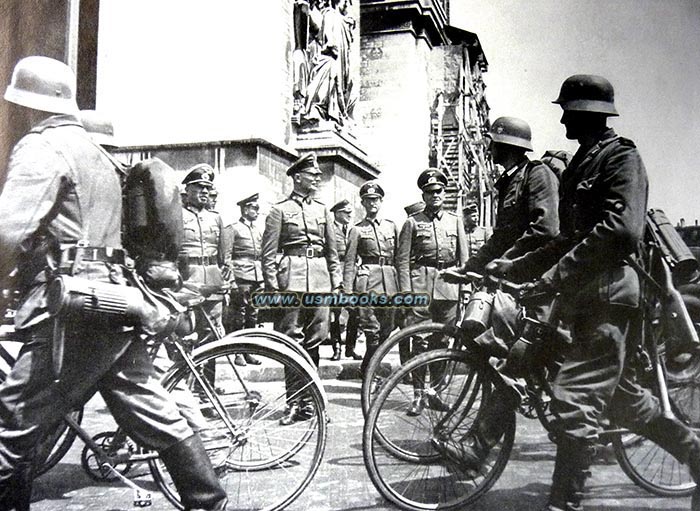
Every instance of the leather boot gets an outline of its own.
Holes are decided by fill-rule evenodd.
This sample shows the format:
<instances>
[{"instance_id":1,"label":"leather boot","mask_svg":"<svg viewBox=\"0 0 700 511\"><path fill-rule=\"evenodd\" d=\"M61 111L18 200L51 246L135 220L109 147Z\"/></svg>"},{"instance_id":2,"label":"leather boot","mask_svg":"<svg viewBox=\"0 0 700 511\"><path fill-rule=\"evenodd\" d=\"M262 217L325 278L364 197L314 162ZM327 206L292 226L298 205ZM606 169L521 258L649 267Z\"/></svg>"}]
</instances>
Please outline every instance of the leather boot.
<instances>
[{"instance_id":1,"label":"leather boot","mask_svg":"<svg viewBox=\"0 0 700 511\"><path fill-rule=\"evenodd\" d=\"M333 346L333 354L331 358L332 361L339 361L341 358L341 347L339 342L335 342Z\"/></svg>"},{"instance_id":2,"label":"leather boot","mask_svg":"<svg viewBox=\"0 0 700 511\"><path fill-rule=\"evenodd\" d=\"M421 416L424 406L423 393L423 389L414 389L414 397L410 407L405 414L412 417Z\"/></svg>"},{"instance_id":3,"label":"leather boot","mask_svg":"<svg viewBox=\"0 0 700 511\"><path fill-rule=\"evenodd\" d=\"M209 511L223 511L226 507L227 499L226 494L221 486L199 435L192 435L186 439L160 452L161 459L167 468L178 492L182 503L186 511L204 510Z\"/></svg>"},{"instance_id":4,"label":"leather boot","mask_svg":"<svg viewBox=\"0 0 700 511\"><path fill-rule=\"evenodd\" d=\"M371 335L366 335L366 350L360 366L360 371L364 378L365 373L372 357L378 348L378 341L375 337Z\"/></svg>"},{"instance_id":5,"label":"leather boot","mask_svg":"<svg viewBox=\"0 0 700 511\"><path fill-rule=\"evenodd\" d=\"M251 354L244 354L243 357L246 363L252 365L260 365L263 363L257 358Z\"/></svg>"},{"instance_id":6,"label":"leather boot","mask_svg":"<svg viewBox=\"0 0 700 511\"><path fill-rule=\"evenodd\" d=\"M238 366L244 367L248 364L247 363L243 355L244 354L236 354L234 358L234 364Z\"/></svg>"},{"instance_id":7,"label":"leather boot","mask_svg":"<svg viewBox=\"0 0 700 511\"><path fill-rule=\"evenodd\" d=\"M593 459L594 449L590 443L584 440L563 437L558 441L554 472L552 478L552 486L546 510L583 511L582 503L586 479L591 475L589 469Z\"/></svg>"},{"instance_id":8,"label":"leather boot","mask_svg":"<svg viewBox=\"0 0 700 511\"><path fill-rule=\"evenodd\" d=\"M0 511L29 511L32 490L33 472L32 464L29 462L23 462L18 465L10 478L0 484Z\"/></svg>"}]
</instances>

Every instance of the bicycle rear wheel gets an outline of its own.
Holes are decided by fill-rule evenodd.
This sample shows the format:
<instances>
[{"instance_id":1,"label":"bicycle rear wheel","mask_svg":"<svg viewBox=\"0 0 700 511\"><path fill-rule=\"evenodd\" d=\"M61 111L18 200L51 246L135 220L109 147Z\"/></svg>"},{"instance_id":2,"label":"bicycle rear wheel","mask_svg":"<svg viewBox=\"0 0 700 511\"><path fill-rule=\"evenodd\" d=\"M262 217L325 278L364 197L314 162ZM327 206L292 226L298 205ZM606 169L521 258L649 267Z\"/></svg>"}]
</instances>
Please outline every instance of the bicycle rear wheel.
<instances>
[{"instance_id":1,"label":"bicycle rear wheel","mask_svg":"<svg viewBox=\"0 0 700 511\"><path fill-rule=\"evenodd\" d=\"M273 511L283 509L298 497L309 484L320 465L327 439L327 422L322 392L301 359L285 348L273 348L250 342L225 340L202 347L193 354L193 361L200 374L205 364L212 362L216 365L216 387L215 402L200 393L198 406L208 420L209 426L204 435L200 433L213 465L229 498L229 506L236 509ZM165 388L174 394L186 388L191 388L197 393L202 388L192 382L192 374L186 365L180 364L165 377ZM160 459L149 462L154 479L168 499L181 509L179 498L165 467ZM304 399L306 412L303 419L286 426L278 424L288 402L300 398ZM235 355L253 354L263 363L258 366L237 367L234 363ZM285 387L285 373L294 393L288 396Z\"/></svg>"},{"instance_id":2,"label":"bicycle rear wheel","mask_svg":"<svg viewBox=\"0 0 700 511\"><path fill-rule=\"evenodd\" d=\"M680 497L692 495L696 486L686 465L682 464L666 451L653 442L639 435L614 435L613 445L618 462L625 473L635 484L656 495L664 497ZM672 410L678 419L697 431L700 427L700 379L690 377L682 381L676 380L668 382Z\"/></svg>"},{"instance_id":3,"label":"bicycle rear wheel","mask_svg":"<svg viewBox=\"0 0 700 511\"><path fill-rule=\"evenodd\" d=\"M380 345L368 364L362 380L361 395L362 412L366 416L372 401L378 393L382 386L395 371L406 361L401 359L400 349L403 349L408 357L412 357L412 343L415 338L433 335L440 335L445 347L454 347L454 338L455 328L441 323L421 323L400 330L388 338Z\"/></svg>"},{"instance_id":4,"label":"bicycle rear wheel","mask_svg":"<svg viewBox=\"0 0 700 511\"><path fill-rule=\"evenodd\" d=\"M465 352L453 350L435 350L413 358L387 380L371 405L367 416L363 433L363 456L370 478L377 489L385 498L403 509L420 511L437 509L444 510L461 509L477 500L494 484L506 466L513 443L515 431L514 413L502 418L507 423L506 431L500 442L492 449L480 472L468 471L441 456L430 443L433 436L458 442L473 428L481 409L489 400L491 385L489 370L480 362ZM450 406L449 411L435 411L426 406L421 415L413 417L406 414L413 398L413 387L403 383L405 377L423 373L436 364L450 366L452 376L441 388L442 400ZM395 450L398 445L404 453L397 457Z\"/></svg>"}]
</instances>

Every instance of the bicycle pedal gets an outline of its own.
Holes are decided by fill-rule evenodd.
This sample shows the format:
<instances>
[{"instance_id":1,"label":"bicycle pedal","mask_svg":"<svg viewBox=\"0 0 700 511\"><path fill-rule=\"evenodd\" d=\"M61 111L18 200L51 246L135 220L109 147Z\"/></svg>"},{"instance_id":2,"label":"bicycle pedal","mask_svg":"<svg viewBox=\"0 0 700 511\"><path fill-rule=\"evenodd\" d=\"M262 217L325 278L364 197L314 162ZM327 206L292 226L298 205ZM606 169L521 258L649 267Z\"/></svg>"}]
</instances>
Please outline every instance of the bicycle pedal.
<instances>
[{"instance_id":1,"label":"bicycle pedal","mask_svg":"<svg viewBox=\"0 0 700 511\"><path fill-rule=\"evenodd\" d=\"M134 489L133 507L148 507L152 505L152 499L151 494L152 493Z\"/></svg>"}]
</instances>

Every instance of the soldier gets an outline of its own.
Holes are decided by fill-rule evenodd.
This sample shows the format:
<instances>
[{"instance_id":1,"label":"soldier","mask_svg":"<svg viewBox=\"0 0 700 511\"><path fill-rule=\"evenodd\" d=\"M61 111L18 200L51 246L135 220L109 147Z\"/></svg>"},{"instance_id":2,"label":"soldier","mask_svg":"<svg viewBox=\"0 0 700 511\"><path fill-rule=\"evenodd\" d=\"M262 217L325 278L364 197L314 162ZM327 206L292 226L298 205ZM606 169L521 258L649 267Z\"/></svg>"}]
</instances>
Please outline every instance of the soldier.
<instances>
[{"instance_id":1,"label":"soldier","mask_svg":"<svg viewBox=\"0 0 700 511\"><path fill-rule=\"evenodd\" d=\"M230 240L232 248L232 270L235 281L231 294L231 301L225 316L227 331L234 331L257 326L257 310L251 302L251 296L262 289L263 277L261 262L262 233L256 224L259 213L259 194L256 193L237 202L241 212L240 220L227 228L231 231ZM238 354L235 358L234 364L244 366L248 363L255 365L260 365L260 361L251 354Z\"/></svg>"},{"instance_id":2,"label":"soldier","mask_svg":"<svg viewBox=\"0 0 700 511\"><path fill-rule=\"evenodd\" d=\"M206 209L213 212L218 213L216 208L218 197L218 191L213 185L209 191L209 195L208 200L206 205Z\"/></svg>"},{"instance_id":3,"label":"soldier","mask_svg":"<svg viewBox=\"0 0 700 511\"><path fill-rule=\"evenodd\" d=\"M262 243L262 264L266 290L303 293L312 292L326 293L340 290L342 285L332 217L323 204L312 197L318 189L321 176L315 154L311 153L301 157L288 168L287 175L293 178L294 190L288 198L273 206L267 218ZM275 329L297 340L307 351L317 366L319 362L319 346L329 335L329 308L324 306L311 308L298 306L283 309L275 322ZM287 425L310 417L305 401L294 398L297 391L294 382L287 378L288 409L280 424ZM277 262L277 253L282 252L282 259Z\"/></svg>"},{"instance_id":4,"label":"soldier","mask_svg":"<svg viewBox=\"0 0 700 511\"><path fill-rule=\"evenodd\" d=\"M593 75L573 75L563 82L559 96L554 102L563 108L561 123L566 127L566 138L579 141L580 146L563 176L560 209L561 235L540 249L513 260L496 260L489 267L490 271L521 280L545 272L535 284L535 293L560 293L561 305L571 326L572 344L563 353L563 361L552 385L554 399L551 404L557 449L552 486L546 510L581 510L584 488L600 426L599 422L604 411L618 424L657 443L680 461L688 464L692 476L697 483L700 476L700 438L678 419L664 416L658 400L636 382L631 370L623 364L633 343L629 338L641 302L639 276L626 260L635 255L643 238L648 189L647 175L639 153L632 141L619 136L607 126L608 117L616 115L613 86L605 78ZM438 445L448 455L456 455L468 466L479 466L490 444L473 437L461 445Z\"/></svg>"},{"instance_id":5,"label":"soldier","mask_svg":"<svg viewBox=\"0 0 700 511\"><path fill-rule=\"evenodd\" d=\"M468 247L469 254L476 254L490 237L492 233L492 229L479 225L479 210L477 204L473 203L469 203L465 207L463 211L464 224Z\"/></svg>"},{"instance_id":6,"label":"soldier","mask_svg":"<svg viewBox=\"0 0 700 511\"><path fill-rule=\"evenodd\" d=\"M430 297L429 307L416 307L407 312L406 326L427 320L446 323L455 318L460 286L444 282L439 276L440 270L465 261L467 257L466 239L461 218L454 214L443 210L447 178L439 169L429 168L420 174L417 183L422 192L425 209L408 217L401 230L398 244L397 265L400 288L401 292L427 293ZM437 394L424 395L424 381L420 378L416 378L413 383L414 387L414 399L408 414L412 416L420 415L426 403L432 408L443 409L444 405ZM414 353L437 348L434 338L414 340Z\"/></svg>"},{"instance_id":7,"label":"soldier","mask_svg":"<svg viewBox=\"0 0 700 511\"><path fill-rule=\"evenodd\" d=\"M55 427L67 412L83 405L98 390L118 423L140 444L156 450L169 470L185 509L224 510L227 500L199 436L195 436L155 374L144 342L135 331L116 326L111 322L76 318L66 325L63 363L56 365L52 359L54 336L54 321L47 307L47 284L54 275L68 275L118 287L126 284L123 271L125 258L120 236L122 210L120 178L112 162L90 139L77 118L75 75L66 64L44 57L27 57L17 63L4 99L31 109L35 120L42 118L15 146L10 159L5 187L0 198L0 214L3 221L0 231L0 288L4 288L13 267L19 270L13 286L22 296L15 318L15 329L25 340L17 360L0 388L0 509L28 510L30 506L32 451L43 435Z\"/></svg>"},{"instance_id":8,"label":"soldier","mask_svg":"<svg viewBox=\"0 0 700 511\"><path fill-rule=\"evenodd\" d=\"M394 222L378 216L385 193L381 186L373 181L362 185L359 192L366 217L350 229L344 269L344 289L353 290L359 293L374 292L380 294L394 295L399 291L395 264L396 248L399 235L398 228ZM363 375L373 354L381 343L386 340L394 327L394 309L386 307L362 307L358 309L361 330L365 333L366 351L360 368Z\"/></svg>"},{"instance_id":9,"label":"soldier","mask_svg":"<svg viewBox=\"0 0 700 511\"><path fill-rule=\"evenodd\" d=\"M179 257L180 270L186 286L202 291L206 298L203 309L221 336L225 333L222 324L222 314L225 288L231 276L231 257L230 242L219 214L208 210L209 193L213 187L214 171L210 165L203 163L190 168L182 182L185 187L185 195L183 205L183 219L184 235ZM195 320L200 341L208 334L209 329L207 321L198 310ZM208 364L204 372L210 383L215 384L215 368L213 364Z\"/></svg>"},{"instance_id":10,"label":"soldier","mask_svg":"<svg viewBox=\"0 0 700 511\"><path fill-rule=\"evenodd\" d=\"M525 153L532 150L530 126L524 121L513 117L500 117L494 121L488 136L491 140L491 150L494 163L501 165L506 169L495 184L498 191L498 201L496 221L492 235L476 254L471 254L463 270L483 273L485 265L497 257L513 258L535 249L544 244L556 236L559 228L558 217L558 180L549 167L536 161L530 161Z\"/></svg>"},{"instance_id":11,"label":"soldier","mask_svg":"<svg viewBox=\"0 0 700 511\"><path fill-rule=\"evenodd\" d=\"M341 356L341 339L343 327L346 326L346 338L345 357L360 361L362 357L354 351L358 327L358 318L357 311L350 309L346 312L347 317L346 324L343 325L343 309L339 308L332 308L331 313L330 334L334 352L331 360L336 361L340 360ZM339 261L342 265L345 259L349 228L352 215L352 207L347 199L343 199L334 205L330 210L334 215L334 226L336 237L336 245L338 252Z\"/></svg>"}]
</instances>

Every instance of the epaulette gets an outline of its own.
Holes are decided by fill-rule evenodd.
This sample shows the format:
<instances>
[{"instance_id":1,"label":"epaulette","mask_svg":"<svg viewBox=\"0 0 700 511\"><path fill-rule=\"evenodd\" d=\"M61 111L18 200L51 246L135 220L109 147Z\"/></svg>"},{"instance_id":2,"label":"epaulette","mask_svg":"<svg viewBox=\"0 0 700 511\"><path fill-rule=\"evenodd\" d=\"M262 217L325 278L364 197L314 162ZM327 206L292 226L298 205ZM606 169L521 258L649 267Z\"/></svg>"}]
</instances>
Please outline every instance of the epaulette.
<instances>
[{"instance_id":1,"label":"epaulette","mask_svg":"<svg viewBox=\"0 0 700 511\"><path fill-rule=\"evenodd\" d=\"M631 140L627 138L623 137L619 137L619 139L618 139L620 144L626 146L636 148L636 144Z\"/></svg>"}]
</instances>

